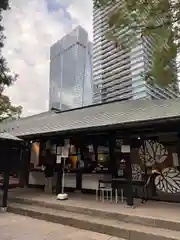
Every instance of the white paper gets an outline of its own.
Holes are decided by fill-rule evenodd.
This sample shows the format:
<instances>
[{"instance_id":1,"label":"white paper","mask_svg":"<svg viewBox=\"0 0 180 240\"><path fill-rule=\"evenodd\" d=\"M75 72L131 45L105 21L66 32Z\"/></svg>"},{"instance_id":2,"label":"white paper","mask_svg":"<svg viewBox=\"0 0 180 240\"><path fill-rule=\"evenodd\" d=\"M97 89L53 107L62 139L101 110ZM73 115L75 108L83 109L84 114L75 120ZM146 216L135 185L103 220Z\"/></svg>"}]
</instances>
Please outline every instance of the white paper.
<instances>
[{"instance_id":1,"label":"white paper","mask_svg":"<svg viewBox=\"0 0 180 240\"><path fill-rule=\"evenodd\" d=\"M130 153L130 146L128 145L122 145L121 150L122 153Z\"/></svg>"},{"instance_id":2,"label":"white paper","mask_svg":"<svg viewBox=\"0 0 180 240\"><path fill-rule=\"evenodd\" d=\"M64 158L67 158L69 155L69 148L66 147L62 147L62 152L61 156Z\"/></svg>"},{"instance_id":3,"label":"white paper","mask_svg":"<svg viewBox=\"0 0 180 240\"><path fill-rule=\"evenodd\" d=\"M56 159L56 163L59 164L61 163L61 156L59 156L57 155Z\"/></svg>"},{"instance_id":4,"label":"white paper","mask_svg":"<svg viewBox=\"0 0 180 240\"><path fill-rule=\"evenodd\" d=\"M62 147L61 146L57 146L57 155L61 155L62 151Z\"/></svg>"}]
</instances>

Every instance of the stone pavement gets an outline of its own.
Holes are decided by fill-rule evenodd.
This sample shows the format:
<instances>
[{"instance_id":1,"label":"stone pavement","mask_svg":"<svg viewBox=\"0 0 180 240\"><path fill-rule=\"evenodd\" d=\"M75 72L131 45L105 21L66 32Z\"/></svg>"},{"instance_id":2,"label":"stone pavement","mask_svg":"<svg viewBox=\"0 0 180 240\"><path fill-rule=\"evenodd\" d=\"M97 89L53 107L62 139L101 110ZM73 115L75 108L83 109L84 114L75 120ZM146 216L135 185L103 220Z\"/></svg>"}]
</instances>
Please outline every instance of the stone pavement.
<instances>
[{"instance_id":1,"label":"stone pavement","mask_svg":"<svg viewBox=\"0 0 180 240\"><path fill-rule=\"evenodd\" d=\"M77 240L122 240L122 239L110 236L89 231L82 230L71 227L61 225L40 220L33 219L28 217L21 216L8 213L1 213L0 216L0 239L3 240L53 240L72 240L70 239Z\"/></svg>"}]
</instances>

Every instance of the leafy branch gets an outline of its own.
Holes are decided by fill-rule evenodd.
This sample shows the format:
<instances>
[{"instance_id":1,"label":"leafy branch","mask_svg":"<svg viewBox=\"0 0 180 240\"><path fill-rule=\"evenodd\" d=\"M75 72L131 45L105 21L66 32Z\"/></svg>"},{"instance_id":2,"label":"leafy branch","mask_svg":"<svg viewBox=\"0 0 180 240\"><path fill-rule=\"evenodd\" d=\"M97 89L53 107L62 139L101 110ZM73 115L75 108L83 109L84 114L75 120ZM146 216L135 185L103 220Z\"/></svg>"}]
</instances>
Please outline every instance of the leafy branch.
<instances>
[{"instance_id":1,"label":"leafy branch","mask_svg":"<svg viewBox=\"0 0 180 240\"><path fill-rule=\"evenodd\" d=\"M108 40L113 41L116 47L125 48L130 50L141 42L143 43L147 40L151 41L151 62L150 69L147 71L145 80L164 87L171 85L177 82L177 71L178 65L174 64L180 47L180 0L139 0L94 0L94 7L104 14L107 14L107 27L105 31L105 34Z\"/></svg>"},{"instance_id":2,"label":"leafy branch","mask_svg":"<svg viewBox=\"0 0 180 240\"><path fill-rule=\"evenodd\" d=\"M1 0L0 3L0 122L8 118L19 118L22 111L22 107L20 106L16 106L12 105L11 101L10 101L9 97L4 95L3 92L7 86L8 87L11 86L17 79L17 74L12 74L9 68L5 59L2 54L2 49L4 45L4 40L5 38L3 34L4 27L2 25L2 11L10 9L9 8L9 4L8 0Z\"/></svg>"}]
</instances>

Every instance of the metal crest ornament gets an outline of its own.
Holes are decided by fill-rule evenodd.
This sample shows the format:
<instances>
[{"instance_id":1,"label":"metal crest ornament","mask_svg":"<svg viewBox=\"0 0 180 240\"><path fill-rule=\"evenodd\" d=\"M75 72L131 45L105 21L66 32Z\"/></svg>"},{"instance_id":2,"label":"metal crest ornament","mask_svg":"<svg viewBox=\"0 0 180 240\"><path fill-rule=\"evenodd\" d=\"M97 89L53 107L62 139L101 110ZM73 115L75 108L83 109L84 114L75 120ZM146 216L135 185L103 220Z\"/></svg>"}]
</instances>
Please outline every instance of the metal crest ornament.
<instances>
[{"instance_id":1,"label":"metal crest ornament","mask_svg":"<svg viewBox=\"0 0 180 240\"><path fill-rule=\"evenodd\" d=\"M139 164L133 164L131 165L132 169L132 179L135 181L141 180L142 178L142 173L141 168Z\"/></svg>"},{"instance_id":2,"label":"metal crest ornament","mask_svg":"<svg viewBox=\"0 0 180 240\"><path fill-rule=\"evenodd\" d=\"M147 140L140 146L139 151L139 156L141 160L146 166L147 167L151 167L156 163L160 164L161 163L165 161L168 156L168 152L164 145L158 142L151 140Z\"/></svg>"},{"instance_id":3,"label":"metal crest ornament","mask_svg":"<svg viewBox=\"0 0 180 240\"><path fill-rule=\"evenodd\" d=\"M170 167L168 168L163 169L162 173L157 176L156 175L155 182L154 182L157 189L163 192L168 193L176 193L180 192L180 173L177 169Z\"/></svg>"}]
</instances>

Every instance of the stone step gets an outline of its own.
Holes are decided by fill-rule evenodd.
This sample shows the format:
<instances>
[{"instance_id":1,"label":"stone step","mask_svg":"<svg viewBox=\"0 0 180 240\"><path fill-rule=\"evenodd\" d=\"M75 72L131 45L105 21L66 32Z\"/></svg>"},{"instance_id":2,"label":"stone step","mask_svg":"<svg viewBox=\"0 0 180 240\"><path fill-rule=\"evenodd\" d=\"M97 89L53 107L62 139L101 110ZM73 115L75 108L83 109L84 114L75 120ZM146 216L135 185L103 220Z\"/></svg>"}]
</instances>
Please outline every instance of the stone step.
<instances>
[{"instance_id":1,"label":"stone step","mask_svg":"<svg viewBox=\"0 0 180 240\"><path fill-rule=\"evenodd\" d=\"M95 232L102 233L116 237L122 238L128 240L140 240L138 239L147 240L180 240L180 231L174 231L165 229L161 229L148 226L144 226L139 224L129 223L119 221L110 219L105 219L72 212L63 211L50 208L43 207L32 205L23 204L17 203L10 203L8 209L9 212L13 213L27 216L39 219L70 226L75 227L80 229L89 230Z\"/></svg>"},{"instance_id":2,"label":"stone step","mask_svg":"<svg viewBox=\"0 0 180 240\"><path fill-rule=\"evenodd\" d=\"M132 214L124 213L120 213L114 212L107 210L101 210L93 208L92 206L86 207L80 206L82 207L63 204L63 202L44 202L46 201L24 198L16 198L18 197L11 199L12 202L31 205L35 205L36 206L49 208L57 210L66 211L68 212L82 214L90 216L97 217L105 219L109 219L124 222L137 224L145 226L149 226L159 228L178 231L180 230L180 221L176 220L167 219L159 218L155 218L148 216L140 216L136 214L133 214L133 210L132 209Z\"/></svg>"}]
</instances>

